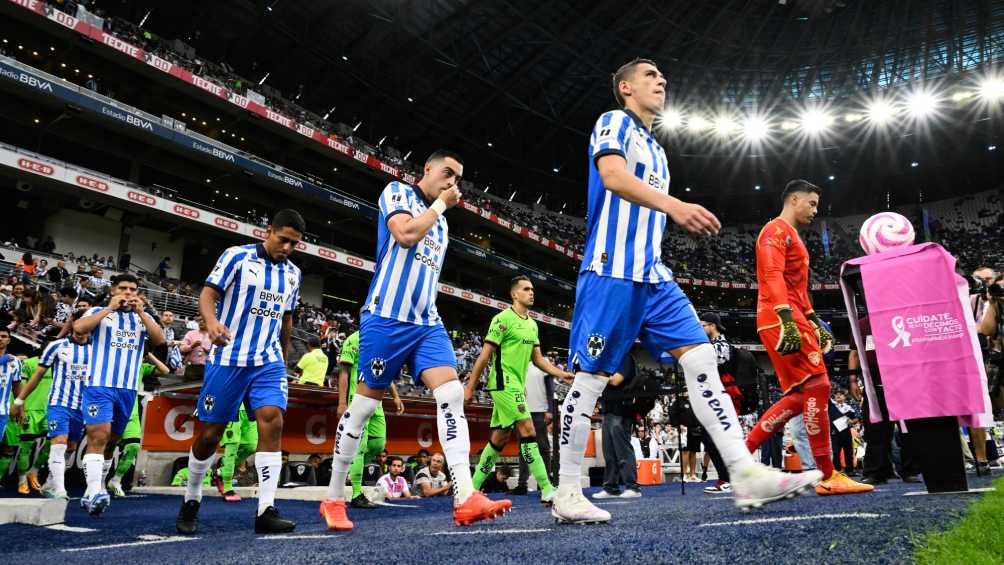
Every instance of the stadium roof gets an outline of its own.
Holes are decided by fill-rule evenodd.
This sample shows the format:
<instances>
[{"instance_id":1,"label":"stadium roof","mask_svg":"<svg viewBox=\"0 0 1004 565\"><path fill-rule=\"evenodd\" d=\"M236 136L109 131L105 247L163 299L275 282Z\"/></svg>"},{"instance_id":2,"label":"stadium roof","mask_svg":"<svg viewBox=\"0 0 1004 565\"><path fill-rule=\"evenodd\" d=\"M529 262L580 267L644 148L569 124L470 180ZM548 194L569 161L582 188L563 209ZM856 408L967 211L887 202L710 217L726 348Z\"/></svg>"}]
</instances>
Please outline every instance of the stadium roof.
<instances>
[{"instance_id":1,"label":"stadium roof","mask_svg":"<svg viewBox=\"0 0 1004 565\"><path fill-rule=\"evenodd\" d=\"M637 56L653 58L668 77L670 105L707 116L767 113L778 123L787 115L818 103L842 112L868 92L914 88L920 84L948 88L990 71L1004 56L1004 2L950 0L706 0L642 1L625 10L623 2L558 0L545 2L522 0L334 1L248 0L164 4L147 0L109 9L137 22L152 9L146 27L165 37L186 39L205 58L224 61L255 82L268 74L267 82L286 93L303 92L299 103L321 114L333 106L332 118L359 127L358 134L373 144L387 135L385 143L419 156L442 144L460 149L468 158L469 177L531 203L542 193L552 209L568 201L581 211L586 173L586 136L598 114L613 107L608 77L617 66ZM864 163L851 152L874 153L877 142L850 134L802 147L794 160L788 141L761 151L675 134L667 136L676 192L694 186L694 197L728 209L730 204L749 210L743 199L756 185L774 188L793 176L850 180L851 172L883 170L937 155L941 167L963 156L929 151L915 140L885 142L885 161ZM994 132L986 126L937 129L931 136L949 135L955 146L979 133L975 146L986 147ZM907 179L870 178L847 187L907 184ZM992 179L972 180L973 189L985 189ZM947 186L925 188L932 194L959 189Z\"/></svg>"}]
</instances>

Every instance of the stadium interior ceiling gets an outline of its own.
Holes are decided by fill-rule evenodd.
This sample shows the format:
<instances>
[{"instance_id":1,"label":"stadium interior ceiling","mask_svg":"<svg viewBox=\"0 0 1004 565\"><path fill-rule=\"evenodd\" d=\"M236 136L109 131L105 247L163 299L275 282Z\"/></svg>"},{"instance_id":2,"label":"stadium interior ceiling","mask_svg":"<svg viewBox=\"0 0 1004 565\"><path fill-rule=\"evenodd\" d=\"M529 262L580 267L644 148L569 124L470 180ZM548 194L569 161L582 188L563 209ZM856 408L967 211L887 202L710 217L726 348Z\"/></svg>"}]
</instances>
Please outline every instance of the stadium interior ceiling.
<instances>
[{"instance_id":1,"label":"stadium interior ceiling","mask_svg":"<svg viewBox=\"0 0 1004 565\"><path fill-rule=\"evenodd\" d=\"M357 136L421 156L440 145L461 149L467 160L466 177L527 204L540 200L549 207L583 215L587 136L598 114L613 107L608 77L621 64L637 56L655 59L669 80L668 106L672 110L660 127L670 158L673 193L704 203L728 221L760 221L776 212L776 194L787 179L803 176L828 189L823 213L842 214L978 191L994 185L1001 163L996 146L1000 131L999 106L965 95L999 70L989 65L1004 52L1004 3L987 1L939 0L723 0L621 3L609 1L341 1L235 0L163 3L147 0L124 3L98 3L110 14L126 17L163 37L182 38L205 58L224 62L252 81L262 80L312 110L356 127ZM868 105L880 96L892 102L898 116L880 126L868 120ZM913 116L907 99L919 93L931 94L935 103L931 115ZM808 111L823 114L823 131L810 132L798 125ZM764 126L754 140L744 130L751 120Z\"/></svg>"}]
</instances>

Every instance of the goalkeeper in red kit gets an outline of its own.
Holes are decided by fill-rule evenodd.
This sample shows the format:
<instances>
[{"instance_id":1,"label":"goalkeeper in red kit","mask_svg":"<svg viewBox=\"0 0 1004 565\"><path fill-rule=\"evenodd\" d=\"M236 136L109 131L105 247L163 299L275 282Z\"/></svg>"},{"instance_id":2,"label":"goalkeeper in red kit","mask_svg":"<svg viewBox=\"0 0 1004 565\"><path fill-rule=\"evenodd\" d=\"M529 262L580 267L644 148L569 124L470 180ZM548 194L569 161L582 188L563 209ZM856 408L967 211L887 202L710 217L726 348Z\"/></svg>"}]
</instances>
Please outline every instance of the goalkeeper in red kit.
<instances>
[{"instance_id":1,"label":"goalkeeper in red kit","mask_svg":"<svg viewBox=\"0 0 1004 565\"><path fill-rule=\"evenodd\" d=\"M755 251L758 288L757 331L775 369L784 396L764 413L745 440L751 452L780 430L789 419L802 413L813 456L823 479L815 488L819 495L847 494L872 491L872 486L856 482L833 468L828 410L831 387L822 355L833 347L833 336L820 322L812 307L808 292L809 256L796 228L809 225L816 215L821 189L805 180L791 180L783 191L783 209L780 215L766 224L757 238Z\"/></svg>"}]
</instances>

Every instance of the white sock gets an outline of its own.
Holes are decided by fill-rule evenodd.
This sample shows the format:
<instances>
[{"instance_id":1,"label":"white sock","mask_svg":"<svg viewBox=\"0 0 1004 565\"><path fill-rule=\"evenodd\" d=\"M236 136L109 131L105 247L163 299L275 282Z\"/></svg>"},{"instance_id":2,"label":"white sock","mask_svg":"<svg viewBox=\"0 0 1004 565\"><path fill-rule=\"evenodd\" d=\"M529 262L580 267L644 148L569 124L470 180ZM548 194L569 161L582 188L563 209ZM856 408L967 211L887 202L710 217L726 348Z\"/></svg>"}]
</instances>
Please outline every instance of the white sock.
<instances>
[{"instance_id":1,"label":"white sock","mask_svg":"<svg viewBox=\"0 0 1004 565\"><path fill-rule=\"evenodd\" d=\"M99 453L88 453L84 455L82 462L84 466L87 488L84 497L90 497L102 490L102 482L103 476L102 472L104 460L103 454Z\"/></svg>"},{"instance_id":2,"label":"white sock","mask_svg":"<svg viewBox=\"0 0 1004 565\"><path fill-rule=\"evenodd\" d=\"M102 483L103 483L108 474L111 469L112 465L112 459L104 459L102 467L102 475L101 479Z\"/></svg>"},{"instance_id":3,"label":"white sock","mask_svg":"<svg viewBox=\"0 0 1004 565\"><path fill-rule=\"evenodd\" d=\"M189 476L186 488L185 501L195 500L196 501L201 501L202 495L202 484L206 474L213 464L215 460L216 456L215 452L208 458L204 460L198 460L190 450L188 465Z\"/></svg>"},{"instance_id":4,"label":"white sock","mask_svg":"<svg viewBox=\"0 0 1004 565\"><path fill-rule=\"evenodd\" d=\"M260 515L269 507L274 505L276 492L278 487L282 464L282 456L281 452L258 452L255 457L255 465L258 473L259 481L258 506L258 515Z\"/></svg>"},{"instance_id":5,"label":"white sock","mask_svg":"<svg viewBox=\"0 0 1004 565\"><path fill-rule=\"evenodd\" d=\"M590 422L596 403L610 379L604 376L585 372L577 372L571 388L566 397L560 412L559 461L559 489L566 491L580 489L581 468L590 429Z\"/></svg>"},{"instance_id":6,"label":"white sock","mask_svg":"<svg viewBox=\"0 0 1004 565\"><path fill-rule=\"evenodd\" d=\"M47 482L51 485L51 490L57 492L61 492L65 491L65 478L66 458L67 444L51 444L48 462L49 468L49 478Z\"/></svg>"},{"instance_id":7,"label":"white sock","mask_svg":"<svg viewBox=\"0 0 1004 565\"><path fill-rule=\"evenodd\" d=\"M368 419L375 411L380 401L356 393L350 405L343 414L337 426L332 466L332 473L326 498L332 500L344 500L345 483L351 462L358 450L363 427Z\"/></svg>"},{"instance_id":8,"label":"white sock","mask_svg":"<svg viewBox=\"0 0 1004 565\"><path fill-rule=\"evenodd\" d=\"M451 380L432 391L437 404L437 423L439 440L442 445L447 464L450 470L453 482L455 504L463 504L474 491L470 469L470 440L468 424L464 412L464 389L459 380Z\"/></svg>"},{"instance_id":9,"label":"white sock","mask_svg":"<svg viewBox=\"0 0 1004 565\"><path fill-rule=\"evenodd\" d=\"M731 397L726 393L720 379L717 366L717 358L713 345L706 343L689 350L678 359L679 365L683 371L686 382L693 411L702 426L706 429L719 452L730 473L740 472L754 465L754 460L745 445L741 427Z\"/></svg>"}]
</instances>

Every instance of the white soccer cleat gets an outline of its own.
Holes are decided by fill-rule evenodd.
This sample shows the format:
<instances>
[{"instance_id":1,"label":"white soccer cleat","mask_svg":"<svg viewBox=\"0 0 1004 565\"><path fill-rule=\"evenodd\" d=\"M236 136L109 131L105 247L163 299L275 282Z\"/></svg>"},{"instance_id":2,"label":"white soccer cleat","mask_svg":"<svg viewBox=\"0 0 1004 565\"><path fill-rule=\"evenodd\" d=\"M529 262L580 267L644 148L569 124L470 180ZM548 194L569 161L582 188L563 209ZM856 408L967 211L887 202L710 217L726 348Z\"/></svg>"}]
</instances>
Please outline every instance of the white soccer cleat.
<instances>
[{"instance_id":1,"label":"white soccer cleat","mask_svg":"<svg viewBox=\"0 0 1004 565\"><path fill-rule=\"evenodd\" d=\"M559 488L553 500L551 511L552 515L558 523L591 524L609 522L611 517L609 512L597 507L588 501L579 488L568 491L563 491Z\"/></svg>"},{"instance_id":2,"label":"white soccer cleat","mask_svg":"<svg viewBox=\"0 0 1004 565\"><path fill-rule=\"evenodd\" d=\"M776 469L756 463L752 467L735 474L731 483L736 506L745 511L754 508L758 508L769 503L795 497L809 491L822 480L822 473L817 470L809 471L798 474L786 474Z\"/></svg>"}]
</instances>

